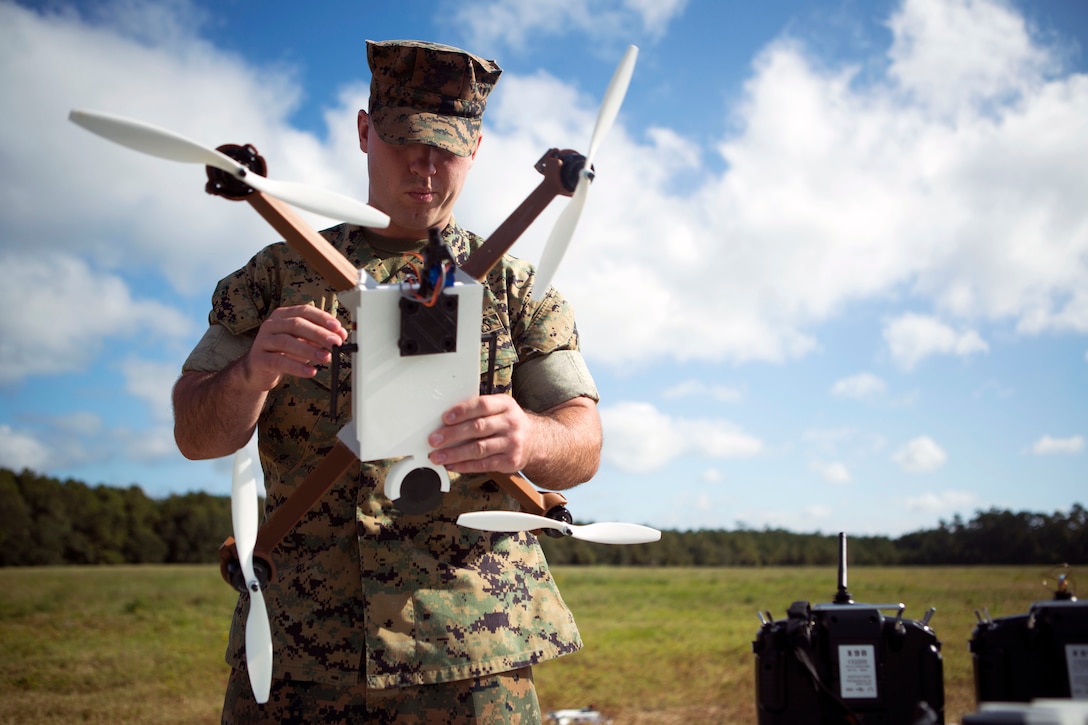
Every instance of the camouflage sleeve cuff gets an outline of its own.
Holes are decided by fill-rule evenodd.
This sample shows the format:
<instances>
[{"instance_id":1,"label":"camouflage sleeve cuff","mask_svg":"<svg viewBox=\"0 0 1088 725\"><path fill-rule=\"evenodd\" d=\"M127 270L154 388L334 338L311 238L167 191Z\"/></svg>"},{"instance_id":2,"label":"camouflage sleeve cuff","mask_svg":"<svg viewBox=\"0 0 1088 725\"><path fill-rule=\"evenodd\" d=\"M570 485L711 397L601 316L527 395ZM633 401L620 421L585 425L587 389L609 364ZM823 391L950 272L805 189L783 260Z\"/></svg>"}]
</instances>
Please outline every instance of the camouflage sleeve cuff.
<instances>
[{"instance_id":1,"label":"camouflage sleeve cuff","mask_svg":"<svg viewBox=\"0 0 1088 725\"><path fill-rule=\"evenodd\" d=\"M233 334L222 325L213 323L208 329L183 364L183 372L216 372L223 369L229 364L248 352L253 342L254 336L245 334L239 335Z\"/></svg>"},{"instance_id":2,"label":"camouflage sleeve cuff","mask_svg":"<svg viewBox=\"0 0 1088 725\"><path fill-rule=\"evenodd\" d=\"M515 367L513 374L513 386L514 396L525 409L535 412L540 412L576 397L586 397L599 402L599 396L596 386L580 352L572 350L558 350L547 354L529 359Z\"/></svg>"}]
</instances>

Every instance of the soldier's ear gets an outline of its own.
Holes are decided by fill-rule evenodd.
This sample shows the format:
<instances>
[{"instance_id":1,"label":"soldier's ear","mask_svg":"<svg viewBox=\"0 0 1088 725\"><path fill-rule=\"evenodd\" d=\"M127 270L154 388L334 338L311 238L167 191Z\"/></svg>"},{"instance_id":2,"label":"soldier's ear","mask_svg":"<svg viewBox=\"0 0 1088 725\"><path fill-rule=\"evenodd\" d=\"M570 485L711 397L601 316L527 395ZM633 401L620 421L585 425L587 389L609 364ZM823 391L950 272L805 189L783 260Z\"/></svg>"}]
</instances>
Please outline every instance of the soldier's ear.
<instances>
[{"instance_id":1,"label":"soldier's ear","mask_svg":"<svg viewBox=\"0 0 1088 725\"><path fill-rule=\"evenodd\" d=\"M358 114L357 123L360 149L363 153L367 153L368 149L368 134L370 129L369 116L366 110L359 110Z\"/></svg>"}]
</instances>

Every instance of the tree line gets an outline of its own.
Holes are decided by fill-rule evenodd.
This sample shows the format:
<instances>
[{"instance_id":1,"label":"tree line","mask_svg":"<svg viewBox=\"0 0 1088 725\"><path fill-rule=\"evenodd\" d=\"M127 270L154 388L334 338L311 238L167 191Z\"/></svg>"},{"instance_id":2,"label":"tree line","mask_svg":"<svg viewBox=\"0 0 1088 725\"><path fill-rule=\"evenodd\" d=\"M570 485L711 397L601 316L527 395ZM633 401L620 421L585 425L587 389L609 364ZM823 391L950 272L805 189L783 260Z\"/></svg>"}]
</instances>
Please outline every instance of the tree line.
<instances>
[{"instance_id":1,"label":"tree line","mask_svg":"<svg viewBox=\"0 0 1088 725\"><path fill-rule=\"evenodd\" d=\"M230 498L203 493L192 493L160 499L149 498L138 485L122 488L101 485L92 487L75 480L60 481L25 470L19 473L0 467L0 566L80 564L203 563L218 561L217 548L231 533Z\"/></svg>"},{"instance_id":2,"label":"tree line","mask_svg":"<svg viewBox=\"0 0 1088 725\"><path fill-rule=\"evenodd\" d=\"M0 566L33 566L70 564L216 563L219 544L231 534L230 498L197 492L157 499L148 497L138 485L122 488L58 479L0 468ZM849 535L848 554L850 565L1030 565L1068 563L1078 565L1088 564L1088 511L1078 502L1068 512L1040 513L997 510L980 511L967 523L957 516L933 529L914 532L897 537ZM663 531L661 541L652 544L617 546L594 544L569 538L539 537L548 561L558 565L658 566L744 566L835 565L838 560L838 534L796 533L781 529L740 529L730 530Z\"/></svg>"},{"instance_id":3,"label":"tree line","mask_svg":"<svg viewBox=\"0 0 1088 725\"><path fill-rule=\"evenodd\" d=\"M978 511L973 519L965 523L958 515L950 522L940 521L938 528L909 533L895 538L883 536L854 536L847 530L848 563L859 566L926 565L1052 565L1063 563L1082 565L1088 562L1088 510L1075 503L1070 511L1051 514L997 510ZM550 563L573 565L698 566L833 566L839 562L839 534L799 533L778 529L726 530L664 531L659 542L629 546L606 546L565 538L541 537L542 546Z\"/></svg>"}]
</instances>

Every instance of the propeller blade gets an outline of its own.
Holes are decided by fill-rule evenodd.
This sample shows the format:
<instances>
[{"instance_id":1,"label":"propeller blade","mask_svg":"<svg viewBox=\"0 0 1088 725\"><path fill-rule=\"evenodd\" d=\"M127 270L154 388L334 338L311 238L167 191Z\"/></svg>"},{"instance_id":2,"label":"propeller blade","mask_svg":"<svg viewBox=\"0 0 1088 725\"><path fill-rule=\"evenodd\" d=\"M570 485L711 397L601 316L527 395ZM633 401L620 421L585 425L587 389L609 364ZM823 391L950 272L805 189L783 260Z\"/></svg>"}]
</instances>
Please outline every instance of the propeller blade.
<instances>
[{"instance_id":1,"label":"propeller blade","mask_svg":"<svg viewBox=\"0 0 1088 725\"><path fill-rule=\"evenodd\" d=\"M246 449L242 448L235 454L231 501L232 522L239 562L249 593L249 612L246 625L246 661L252 688L257 702L262 704L268 701L272 676L272 642L267 610L253 564L254 551L259 527L259 506L252 458Z\"/></svg>"},{"instance_id":2,"label":"propeller blade","mask_svg":"<svg viewBox=\"0 0 1088 725\"><path fill-rule=\"evenodd\" d=\"M299 183L271 179L250 172L243 180L252 187L302 209L318 214L362 226L377 228L387 228L390 220L386 214L360 201L338 193Z\"/></svg>"},{"instance_id":3,"label":"propeller blade","mask_svg":"<svg viewBox=\"0 0 1088 725\"><path fill-rule=\"evenodd\" d=\"M606 522L583 525L570 524L553 519L523 512L501 511L482 511L461 514L458 518L457 523L468 528L485 531L500 532L513 532L540 529L552 529L577 539L595 543L610 544L627 544L650 543L660 540L661 534L658 530L638 524Z\"/></svg>"},{"instance_id":4,"label":"propeller blade","mask_svg":"<svg viewBox=\"0 0 1088 725\"><path fill-rule=\"evenodd\" d=\"M637 46L630 45L614 72L606 91L596 121L585 162L571 201L558 219L550 235L538 264L532 299L538 302L545 295L570 243L584 208L589 186L592 179L592 163L600 144L612 127L621 107L632 77L638 52Z\"/></svg>"},{"instance_id":5,"label":"propeller blade","mask_svg":"<svg viewBox=\"0 0 1088 725\"><path fill-rule=\"evenodd\" d=\"M561 213L547 240L541 259L537 267L531 298L535 301L541 301L549 288L570 243L585 205L590 184L589 178L583 174L579 179L571 200Z\"/></svg>"},{"instance_id":6,"label":"propeller blade","mask_svg":"<svg viewBox=\"0 0 1088 725\"><path fill-rule=\"evenodd\" d=\"M82 110L71 110L68 119L89 131L115 143L146 154L169 160L186 163L194 163L211 166L236 176L244 175L245 171L241 164L220 152L203 146L178 134L153 125L113 115Z\"/></svg>"},{"instance_id":7,"label":"propeller blade","mask_svg":"<svg viewBox=\"0 0 1088 725\"><path fill-rule=\"evenodd\" d=\"M251 455L243 448L235 453L232 484L231 505L232 524L240 563L247 581L253 578L252 567L253 552L259 527L259 509L256 480Z\"/></svg>"},{"instance_id":8,"label":"propeller blade","mask_svg":"<svg viewBox=\"0 0 1088 725\"><path fill-rule=\"evenodd\" d=\"M586 169L591 168L593 159L600 144L611 128L617 116L624 99L632 77L638 53L638 47L631 44L628 48L616 69L606 90L591 139L586 159Z\"/></svg>"},{"instance_id":9,"label":"propeller blade","mask_svg":"<svg viewBox=\"0 0 1088 725\"><path fill-rule=\"evenodd\" d=\"M211 166L234 176L254 188L307 211L368 227L383 228L389 225L388 216L364 203L340 194L293 182L278 181L253 173L230 157L171 131L149 124L113 115L81 110L71 110L68 119L85 129L115 143L146 154L173 161Z\"/></svg>"},{"instance_id":10,"label":"propeller blade","mask_svg":"<svg viewBox=\"0 0 1088 725\"><path fill-rule=\"evenodd\" d=\"M269 620L263 594L258 586L255 590L251 587L249 615L247 619L245 636L246 662L252 689L256 702L263 704L267 702L269 698L272 678L273 652Z\"/></svg>"}]
</instances>

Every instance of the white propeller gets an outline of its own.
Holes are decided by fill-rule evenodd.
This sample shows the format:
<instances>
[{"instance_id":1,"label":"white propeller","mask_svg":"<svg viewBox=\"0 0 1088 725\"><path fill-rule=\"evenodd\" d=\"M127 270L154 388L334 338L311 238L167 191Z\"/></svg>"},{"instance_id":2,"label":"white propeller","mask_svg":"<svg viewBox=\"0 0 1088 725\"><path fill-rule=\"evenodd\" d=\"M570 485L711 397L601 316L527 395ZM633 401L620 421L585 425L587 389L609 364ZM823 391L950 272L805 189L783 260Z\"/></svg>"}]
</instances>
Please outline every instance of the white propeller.
<instances>
[{"instance_id":1,"label":"white propeller","mask_svg":"<svg viewBox=\"0 0 1088 725\"><path fill-rule=\"evenodd\" d=\"M568 247L583 210L592 176L592 163L600 144L613 125L624 99L633 73L638 51L636 46L630 45L616 69L604 96L587 153L584 167L581 172L571 201L562 212L550 234L538 265L532 298L541 300L550 285Z\"/></svg>"},{"instance_id":2,"label":"white propeller","mask_svg":"<svg viewBox=\"0 0 1088 725\"><path fill-rule=\"evenodd\" d=\"M253 559L259 524L259 508L253 462L247 450L244 448L235 453L231 502L232 522L239 561L249 594L249 610L245 631L246 662L252 689L257 702L262 704L268 701L272 677L273 652L271 634L267 611L259 582L254 570Z\"/></svg>"},{"instance_id":3,"label":"white propeller","mask_svg":"<svg viewBox=\"0 0 1088 725\"><path fill-rule=\"evenodd\" d=\"M496 532L513 532L540 529L553 529L573 538L595 543L610 544L629 544L650 543L660 540L661 534L658 530L637 524L604 522L585 525L575 525L549 518L523 512L501 511L480 511L461 514L458 518L457 523L468 528Z\"/></svg>"},{"instance_id":4,"label":"white propeller","mask_svg":"<svg viewBox=\"0 0 1088 725\"><path fill-rule=\"evenodd\" d=\"M298 183L273 180L252 172L241 164L219 151L208 148L168 130L141 122L112 115L82 110L71 110L68 119L89 131L109 140L137 151L168 160L211 166L234 176L250 186L302 209L333 218L368 227L383 228L389 225L389 217L378 210L350 197Z\"/></svg>"}]
</instances>

